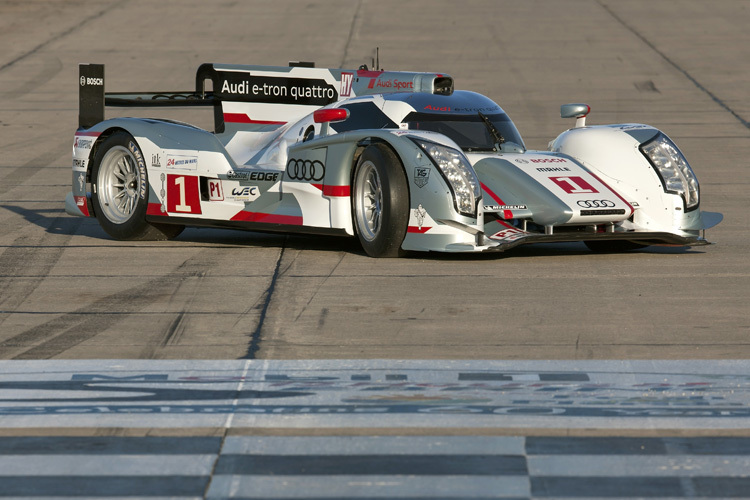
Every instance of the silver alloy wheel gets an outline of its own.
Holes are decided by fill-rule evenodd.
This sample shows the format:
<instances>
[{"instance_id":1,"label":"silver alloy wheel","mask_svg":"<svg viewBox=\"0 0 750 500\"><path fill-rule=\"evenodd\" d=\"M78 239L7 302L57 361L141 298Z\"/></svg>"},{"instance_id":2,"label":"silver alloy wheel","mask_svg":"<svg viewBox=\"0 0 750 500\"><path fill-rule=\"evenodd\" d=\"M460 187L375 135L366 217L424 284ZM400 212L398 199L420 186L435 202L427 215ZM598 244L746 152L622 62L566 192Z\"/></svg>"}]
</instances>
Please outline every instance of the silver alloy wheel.
<instances>
[{"instance_id":1,"label":"silver alloy wheel","mask_svg":"<svg viewBox=\"0 0 750 500\"><path fill-rule=\"evenodd\" d=\"M373 162L369 160L362 163L357 171L355 182L355 208L357 224L360 236L367 241L373 241L377 236L381 228L383 201L383 195L382 186L379 174Z\"/></svg>"},{"instance_id":2,"label":"silver alloy wheel","mask_svg":"<svg viewBox=\"0 0 750 500\"><path fill-rule=\"evenodd\" d=\"M101 162L97 178L97 193L100 201L101 209L106 218L112 222L118 224L124 223L130 219L137 206L139 187L139 177L135 158L129 150L122 146L115 146L108 151Z\"/></svg>"}]
</instances>

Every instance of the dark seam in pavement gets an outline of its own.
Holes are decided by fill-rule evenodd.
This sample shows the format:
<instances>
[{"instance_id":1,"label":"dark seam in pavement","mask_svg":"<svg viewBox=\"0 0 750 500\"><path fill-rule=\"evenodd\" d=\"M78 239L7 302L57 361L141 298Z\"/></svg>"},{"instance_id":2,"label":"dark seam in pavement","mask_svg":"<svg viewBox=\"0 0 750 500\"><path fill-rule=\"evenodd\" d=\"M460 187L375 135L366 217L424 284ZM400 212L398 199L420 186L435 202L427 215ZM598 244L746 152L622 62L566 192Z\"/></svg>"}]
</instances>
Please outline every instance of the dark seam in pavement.
<instances>
[{"instance_id":1,"label":"dark seam in pavement","mask_svg":"<svg viewBox=\"0 0 750 500\"><path fill-rule=\"evenodd\" d=\"M339 67L343 68L347 58L350 44L353 38L354 31L357 20L359 16L359 12L363 1L360 0L357 5L351 24L349 33L345 44L343 57Z\"/></svg>"},{"instance_id":2,"label":"dark seam in pavement","mask_svg":"<svg viewBox=\"0 0 750 500\"><path fill-rule=\"evenodd\" d=\"M263 305L256 329L251 336L251 341L247 353L241 359L255 359L255 356L260 347L261 334L264 324L266 316L275 288L280 272L280 267L285 251L287 238L285 237L270 284L266 291Z\"/></svg>"},{"instance_id":3,"label":"dark seam in pavement","mask_svg":"<svg viewBox=\"0 0 750 500\"><path fill-rule=\"evenodd\" d=\"M222 434L221 439L217 453L215 461L212 465L208 480L203 493L202 497L204 500L208 498L208 493L210 489L212 483L215 476L216 468L224 448L228 433L229 429L225 427Z\"/></svg>"},{"instance_id":4,"label":"dark seam in pavement","mask_svg":"<svg viewBox=\"0 0 750 500\"><path fill-rule=\"evenodd\" d=\"M709 96L715 102L736 118L741 124L750 129L750 122L744 119L719 98L700 83L684 69L673 61L640 33L628 24L621 18L614 13L607 5L603 4L601 0L596 1L617 21L636 36L668 63L690 80L697 88Z\"/></svg>"},{"instance_id":5,"label":"dark seam in pavement","mask_svg":"<svg viewBox=\"0 0 750 500\"><path fill-rule=\"evenodd\" d=\"M95 14L83 20L74 26L63 32L56 35L35 47L29 51L17 57L4 65L0 66L0 72L15 64L29 56L33 55L46 46L78 30L83 26L92 21L102 16L112 10L112 6L107 6L106 8ZM121 7L126 1L122 1L113 3L118 7Z\"/></svg>"}]
</instances>

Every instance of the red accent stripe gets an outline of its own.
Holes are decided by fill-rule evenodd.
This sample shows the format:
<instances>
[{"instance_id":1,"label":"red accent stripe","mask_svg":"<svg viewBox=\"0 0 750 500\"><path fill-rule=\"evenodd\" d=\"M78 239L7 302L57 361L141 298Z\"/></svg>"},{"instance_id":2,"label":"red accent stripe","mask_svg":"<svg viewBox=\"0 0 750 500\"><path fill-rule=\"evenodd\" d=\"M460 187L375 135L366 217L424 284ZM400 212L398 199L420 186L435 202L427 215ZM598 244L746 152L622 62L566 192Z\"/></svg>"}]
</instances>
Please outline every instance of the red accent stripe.
<instances>
[{"instance_id":1,"label":"red accent stripe","mask_svg":"<svg viewBox=\"0 0 750 500\"><path fill-rule=\"evenodd\" d=\"M88 208L87 196L74 196L74 199L78 208L82 213L85 217L90 217L89 213Z\"/></svg>"},{"instance_id":2,"label":"red accent stripe","mask_svg":"<svg viewBox=\"0 0 750 500\"><path fill-rule=\"evenodd\" d=\"M630 210L630 216L634 215L633 214L635 209L631 206L629 202L623 198L620 194L613 189L594 173L588 170L585 170L614 194L622 201L627 205Z\"/></svg>"},{"instance_id":3,"label":"red accent stripe","mask_svg":"<svg viewBox=\"0 0 750 500\"><path fill-rule=\"evenodd\" d=\"M417 226L408 226L407 231L409 233L414 233L423 234L430 230L432 228L430 227L421 227L421 228Z\"/></svg>"},{"instance_id":4,"label":"red accent stripe","mask_svg":"<svg viewBox=\"0 0 750 500\"><path fill-rule=\"evenodd\" d=\"M245 211L240 211L230 219L234 221L257 222L273 224L280 224L301 226L303 223L303 217L261 213Z\"/></svg>"},{"instance_id":5,"label":"red accent stripe","mask_svg":"<svg viewBox=\"0 0 750 500\"><path fill-rule=\"evenodd\" d=\"M364 70L357 70L357 76L359 77L372 78L376 78L380 76L383 72L384 71Z\"/></svg>"},{"instance_id":6,"label":"red accent stripe","mask_svg":"<svg viewBox=\"0 0 750 500\"><path fill-rule=\"evenodd\" d=\"M164 212L161 212L161 204L157 203L148 203L147 210L147 215L158 216L168 216L168 214Z\"/></svg>"},{"instance_id":7,"label":"red accent stripe","mask_svg":"<svg viewBox=\"0 0 750 500\"><path fill-rule=\"evenodd\" d=\"M82 136L97 137L102 134L100 133L102 132L86 131L78 131L74 134L77 136Z\"/></svg>"},{"instance_id":8,"label":"red accent stripe","mask_svg":"<svg viewBox=\"0 0 750 500\"><path fill-rule=\"evenodd\" d=\"M331 185L318 184L312 183L311 185L316 188L322 191L324 196L337 197L350 197L350 186L346 185L341 186Z\"/></svg>"},{"instance_id":9,"label":"red accent stripe","mask_svg":"<svg viewBox=\"0 0 750 500\"><path fill-rule=\"evenodd\" d=\"M224 121L227 123L243 123L247 124L268 125L283 125L288 122L278 121L256 120L251 119L247 114L241 113L224 113Z\"/></svg>"},{"instance_id":10,"label":"red accent stripe","mask_svg":"<svg viewBox=\"0 0 750 500\"><path fill-rule=\"evenodd\" d=\"M491 196L495 202L496 201L499 205L505 205L505 202L502 201L498 195L491 190L484 184L480 182L481 188ZM503 210L503 218L508 219L513 219L513 214L511 210Z\"/></svg>"}]
</instances>

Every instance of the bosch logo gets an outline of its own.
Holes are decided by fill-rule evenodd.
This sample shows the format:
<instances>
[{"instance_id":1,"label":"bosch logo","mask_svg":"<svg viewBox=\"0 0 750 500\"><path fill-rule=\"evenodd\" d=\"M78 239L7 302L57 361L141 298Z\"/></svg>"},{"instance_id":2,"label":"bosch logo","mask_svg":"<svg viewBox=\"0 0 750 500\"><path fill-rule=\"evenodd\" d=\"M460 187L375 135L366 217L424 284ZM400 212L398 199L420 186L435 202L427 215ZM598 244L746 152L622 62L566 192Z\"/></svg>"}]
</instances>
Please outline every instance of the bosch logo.
<instances>
[{"instance_id":1,"label":"bosch logo","mask_svg":"<svg viewBox=\"0 0 750 500\"><path fill-rule=\"evenodd\" d=\"M609 200L581 200L576 203L583 208L611 208L616 206L614 202Z\"/></svg>"},{"instance_id":2,"label":"bosch logo","mask_svg":"<svg viewBox=\"0 0 750 500\"><path fill-rule=\"evenodd\" d=\"M324 178L325 172L325 167L323 163L317 160L310 160L290 159L286 167L286 172L289 178L293 180L312 181L320 181Z\"/></svg>"},{"instance_id":3,"label":"bosch logo","mask_svg":"<svg viewBox=\"0 0 750 500\"><path fill-rule=\"evenodd\" d=\"M562 158L547 158L539 159L541 158L530 159L532 163L563 163L567 162L567 160Z\"/></svg>"},{"instance_id":4,"label":"bosch logo","mask_svg":"<svg viewBox=\"0 0 750 500\"><path fill-rule=\"evenodd\" d=\"M100 86L104 85L104 82L102 78L88 78L84 76L80 76L80 85L82 86L89 85Z\"/></svg>"}]
</instances>

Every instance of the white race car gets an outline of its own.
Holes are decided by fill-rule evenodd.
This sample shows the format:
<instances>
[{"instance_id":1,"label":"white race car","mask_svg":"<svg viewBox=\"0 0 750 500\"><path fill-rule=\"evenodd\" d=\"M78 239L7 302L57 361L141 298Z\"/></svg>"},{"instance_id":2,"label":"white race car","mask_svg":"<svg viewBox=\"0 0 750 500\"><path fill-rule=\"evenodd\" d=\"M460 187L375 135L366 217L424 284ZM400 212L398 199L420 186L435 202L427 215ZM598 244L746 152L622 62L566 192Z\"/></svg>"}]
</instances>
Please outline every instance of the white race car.
<instances>
[{"instance_id":1,"label":"white race car","mask_svg":"<svg viewBox=\"0 0 750 500\"><path fill-rule=\"evenodd\" d=\"M366 253L375 257L399 255L405 251L475 252L500 251L525 243L581 241L595 251L621 251L659 244L692 246L706 244L704 230L721 222L721 214L700 211L700 184L683 154L663 132L643 124L586 126L587 104L562 105L561 117L576 119L575 127L560 134L546 151L527 151L515 126L500 106L481 94L455 90L453 79L445 74L314 68L309 64L280 67L203 64L198 70L194 92L105 93L103 65L80 65L80 116L73 149L73 188L65 203L68 214L96 217L107 234L118 239L160 239L176 237L185 226L208 226L358 237ZM167 120L136 118L104 119L104 106L210 106L214 109L215 131Z\"/></svg>"}]
</instances>

